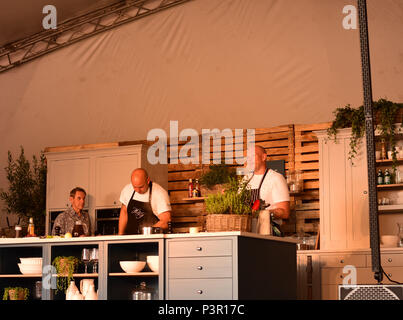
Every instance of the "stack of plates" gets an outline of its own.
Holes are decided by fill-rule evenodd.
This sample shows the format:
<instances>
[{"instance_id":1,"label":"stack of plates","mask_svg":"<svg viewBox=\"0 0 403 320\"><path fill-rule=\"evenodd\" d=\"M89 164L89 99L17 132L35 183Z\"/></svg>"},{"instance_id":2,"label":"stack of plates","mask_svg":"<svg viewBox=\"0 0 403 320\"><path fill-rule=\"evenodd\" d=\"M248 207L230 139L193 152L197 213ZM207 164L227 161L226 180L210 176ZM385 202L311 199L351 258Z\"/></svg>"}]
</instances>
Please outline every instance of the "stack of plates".
<instances>
[{"instance_id":1,"label":"stack of plates","mask_svg":"<svg viewBox=\"0 0 403 320\"><path fill-rule=\"evenodd\" d=\"M22 274L41 274L42 272L42 258L20 258L21 263L18 263L19 268Z\"/></svg>"}]
</instances>

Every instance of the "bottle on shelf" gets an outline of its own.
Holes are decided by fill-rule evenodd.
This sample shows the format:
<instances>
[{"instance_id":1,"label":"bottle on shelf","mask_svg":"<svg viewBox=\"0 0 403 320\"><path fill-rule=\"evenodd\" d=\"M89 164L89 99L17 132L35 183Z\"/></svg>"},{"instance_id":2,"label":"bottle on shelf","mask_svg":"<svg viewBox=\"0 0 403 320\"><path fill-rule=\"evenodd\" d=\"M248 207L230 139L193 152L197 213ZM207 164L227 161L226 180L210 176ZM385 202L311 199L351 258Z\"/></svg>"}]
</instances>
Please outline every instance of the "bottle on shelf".
<instances>
[{"instance_id":1,"label":"bottle on shelf","mask_svg":"<svg viewBox=\"0 0 403 320\"><path fill-rule=\"evenodd\" d=\"M380 185L384 184L384 179L383 174L381 169L378 170L377 179L377 184Z\"/></svg>"},{"instance_id":2,"label":"bottle on shelf","mask_svg":"<svg viewBox=\"0 0 403 320\"><path fill-rule=\"evenodd\" d=\"M188 190L188 194L189 198L192 198L193 196L193 188L194 190L193 185L192 179L189 179Z\"/></svg>"},{"instance_id":3,"label":"bottle on shelf","mask_svg":"<svg viewBox=\"0 0 403 320\"><path fill-rule=\"evenodd\" d=\"M381 144L381 160L385 160L387 159L386 148L386 144L384 139L382 139Z\"/></svg>"},{"instance_id":4,"label":"bottle on shelf","mask_svg":"<svg viewBox=\"0 0 403 320\"><path fill-rule=\"evenodd\" d=\"M33 237L37 236L35 234L35 228L33 218L31 218L33 217L29 218L29 222L27 232L27 237Z\"/></svg>"},{"instance_id":5,"label":"bottle on shelf","mask_svg":"<svg viewBox=\"0 0 403 320\"><path fill-rule=\"evenodd\" d=\"M391 176L388 169L385 170L384 179L384 184L391 184Z\"/></svg>"},{"instance_id":6,"label":"bottle on shelf","mask_svg":"<svg viewBox=\"0 0 403 320\"><path fill-rule=\"evenodd\" d=\"M201 197L201 195L199 183L198 179L196 179L195 187L196 193L196 197Z\"/></svg>"}]
</instances>

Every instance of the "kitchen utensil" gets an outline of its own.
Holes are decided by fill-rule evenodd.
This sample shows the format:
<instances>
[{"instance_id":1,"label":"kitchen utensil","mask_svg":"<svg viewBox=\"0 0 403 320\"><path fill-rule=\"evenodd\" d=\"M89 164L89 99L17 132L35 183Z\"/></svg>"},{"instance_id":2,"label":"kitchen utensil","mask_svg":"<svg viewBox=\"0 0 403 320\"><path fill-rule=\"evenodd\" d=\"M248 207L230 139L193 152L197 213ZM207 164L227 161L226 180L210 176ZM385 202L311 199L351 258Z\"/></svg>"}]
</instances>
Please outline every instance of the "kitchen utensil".
<instances>
[{"instance_id":1,"label":"kitchen utensil","mask_svg":"<svg viewBox=\"0 0 403 320\"><path fill-rule=\"evenodd\" d=\"M159 270L159 256L147 256L146 260L149 267L153 272L158 272Z\"/></svg>"},{"instance_id":2,"label":"kitchen utensil","mask_svg":"<svg viewBox=\"0 0 403 320\"><path fill-rule=\"evenodd\" d=\"M81 259L84 263L85 267L85 273L89 273L87 272L88 268L88 264L90 260L90 249L85 248L83 249L82 250Z\"/></svg>"},{"instance_id":3,"label":"kitchen utensil","mask_svg":"<svg viewBox=\"0 0 403 320\"><path fill-rule=\"evenodd\" d=\"M90 260L92 263L93 264L92 268L93 273L97 273L98 271L98 248L92 248L90 254Z\"/></svg>"},{"instance_id":4,"label":"kitchen utensil","mask_svg":"<svg viewBox=\"0 0 403 320\"><path fill-rule=\"evenodd\" d=\"M31 265L35 264L42 265L43 258L37 257L29 257L25 258L19 258L21 263L24 264L31 264Z\"/></svg>"},{"instance_id":5,"label":"kitchen utensil","mask_svg":"<svg viewBox=\"0 0 403 320\"><path fill-rule=\"evenodd\" d=\"M120 261L119 263L121 267L126 273L130 273L141 272L144 268L146 264L146 262L144 261Z\"/></svg>"},{"instance_id":6,"label":"kitchen utensil","mask_svg":"<svg viewBox=\"0 0 403 320\"><path fill-rule=\"evenodd\" d=\"M22 274L41 274L42 272L42 265L40 264L26 264L18 263L19 268Z\"/></svg>"},{"instance_id":7,"label":"kitchen utensil","mask_svg":"<svg viewBox=\"0 0 403 320\"><path fill-rule=\"evenodd\" d=\"M145 282L141 282L139 286L134 290L132 292L132 299L135 300L151 300L153 299L154 291L152 288L147 287Z\"/></svg>"}]
</instances>

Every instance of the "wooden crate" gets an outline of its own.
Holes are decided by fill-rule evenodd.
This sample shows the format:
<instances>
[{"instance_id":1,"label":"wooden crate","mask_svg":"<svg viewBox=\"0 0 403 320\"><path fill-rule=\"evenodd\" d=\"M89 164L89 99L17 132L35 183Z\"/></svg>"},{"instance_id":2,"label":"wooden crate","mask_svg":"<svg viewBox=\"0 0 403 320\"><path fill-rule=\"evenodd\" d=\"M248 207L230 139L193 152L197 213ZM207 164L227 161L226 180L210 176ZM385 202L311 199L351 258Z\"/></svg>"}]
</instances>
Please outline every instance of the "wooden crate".
<instances>
[{"instance_id":1,"label":"wooden crate","mask_svg":"<svg viewBox=\"0 0 403 320\"><path fill-rule=\"evenodd\" d=\"M331 126L331 122L323 123L307 125L294 125L295 135L295 170L300 170L302 173L304 189L301 193L295 196L295 206L296 232L313 233L317 233L319 230L319 218L320 214L319 209L319 155L318 140L313 131L324 130Z\"/></svg>"}]
</instances>

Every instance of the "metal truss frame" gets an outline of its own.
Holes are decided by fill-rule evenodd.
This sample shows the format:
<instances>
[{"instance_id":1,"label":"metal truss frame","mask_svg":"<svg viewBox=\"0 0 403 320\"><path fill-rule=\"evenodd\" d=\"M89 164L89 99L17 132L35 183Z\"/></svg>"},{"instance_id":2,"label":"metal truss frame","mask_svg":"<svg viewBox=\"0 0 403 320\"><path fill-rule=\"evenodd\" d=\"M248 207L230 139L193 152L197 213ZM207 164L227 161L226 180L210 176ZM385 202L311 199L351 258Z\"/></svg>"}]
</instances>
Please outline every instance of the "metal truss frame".
<instances>
[{"instance_id":1,"label":"metal truss frame","mask_svg":"<svg viewBox=\"0 0 403 320\"><path fill-rule=\"evenodd\" d=\"M6 45L0 48L0 72L3 72L51 52L64 47L124 24L192 0L126 0L110 5L89 13L69 20L57 25L57 29L51 30L45 30L23 39Z\"/></svg>"}]
</instances>

